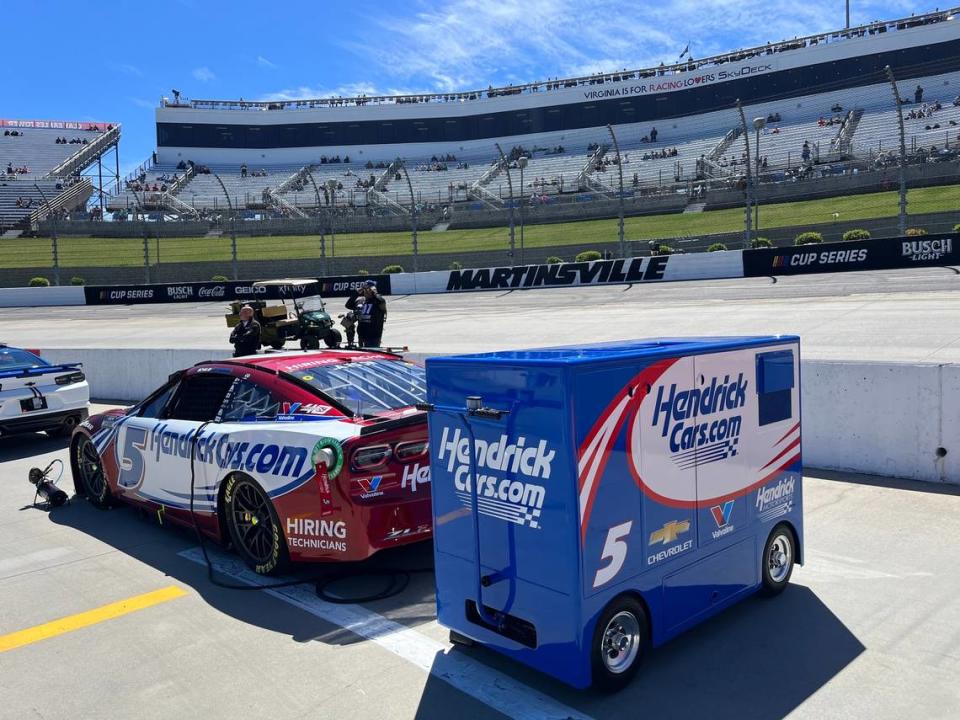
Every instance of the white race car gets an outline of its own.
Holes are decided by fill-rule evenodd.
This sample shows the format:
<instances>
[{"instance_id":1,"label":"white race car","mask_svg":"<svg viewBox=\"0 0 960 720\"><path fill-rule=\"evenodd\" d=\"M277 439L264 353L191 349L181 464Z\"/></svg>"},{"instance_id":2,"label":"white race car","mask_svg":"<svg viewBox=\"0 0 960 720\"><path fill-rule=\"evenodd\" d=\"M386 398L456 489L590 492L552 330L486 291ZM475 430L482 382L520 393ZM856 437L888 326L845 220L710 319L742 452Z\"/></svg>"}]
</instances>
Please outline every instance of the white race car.
<instances>
[{"instance_id":1,"label":"white race car","mask_svg":"<svg viewBox=\"0 0 960 720\"><path fill-rule=\"evenodd\" d=\"M34 351L10 347L0 342L0 436L18 433L44 431L53 436L69 436L75 427L88 417L89 386L79 363L53 365L44 360Z\"/></svg>"}]
</instances>

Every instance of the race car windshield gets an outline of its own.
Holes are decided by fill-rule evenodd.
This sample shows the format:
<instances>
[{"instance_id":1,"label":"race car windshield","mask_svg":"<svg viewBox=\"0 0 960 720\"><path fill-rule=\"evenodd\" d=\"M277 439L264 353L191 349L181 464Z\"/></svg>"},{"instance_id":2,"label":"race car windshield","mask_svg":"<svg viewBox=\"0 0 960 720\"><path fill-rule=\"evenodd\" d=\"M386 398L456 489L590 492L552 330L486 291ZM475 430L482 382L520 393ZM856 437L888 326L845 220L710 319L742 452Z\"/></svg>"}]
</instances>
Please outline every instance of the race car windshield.
<instances>
[{"instance_id":1,"label":"race car windshield","mask_svg":"<svg viewBox=\"0 0 960 720\"><path fill-rule=\"evenodd\" d=\"M340 363L295 370L291 374L357 414L365 414L411 406L426 400L425 373L423 368L405 362L386 360L372 360L359 362Z\"/></svg>"},{"instance_id":2,"label":"race car windshield","mask_svg":"<svg viewBox=\"0 0 960 720\"><path fill-rule=\"evenodd\" d=\"M49 364L40 358L32 353L23 350L11 348L0 348L0 372L11 370L22 370L45 366Z\"/></svg>"}]
</instances>

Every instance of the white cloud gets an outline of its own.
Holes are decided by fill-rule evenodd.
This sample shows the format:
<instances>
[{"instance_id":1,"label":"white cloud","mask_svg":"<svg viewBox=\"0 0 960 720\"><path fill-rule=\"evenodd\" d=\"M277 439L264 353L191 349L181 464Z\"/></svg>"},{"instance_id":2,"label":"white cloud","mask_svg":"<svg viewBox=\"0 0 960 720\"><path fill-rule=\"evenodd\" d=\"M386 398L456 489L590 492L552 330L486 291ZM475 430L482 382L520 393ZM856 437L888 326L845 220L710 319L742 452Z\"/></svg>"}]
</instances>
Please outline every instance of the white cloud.
<instances>
[{"instance_id":1,"label":"white cloud","mask_svg":"<svg viewBox=\"0 0 960 720\"><path fill-rule=\"evenodd\" d=\"M292 101L306 99L312 99L338 97L355 97L361 95L372 96L382 94L373 84L365 82L348 83L335 88L328 88L305 86L300 86L293 88L289 88L266 94L259 98L260 101Z\"/></svg>"},{"instance_id":2,"label":"white cloud","mask_svg":"<svg viewBox=\"0 0 960 720\"><path fill-rule=\"evenodd\" d=\"M194 69L192 72L193 77L200 82L209 82L215 80L216 76L210 68L206 66L202 66Z\"/></svg>"},{"instance_id":3,"label":"white cloud","mask_svg":"<svg viewBox=\"0 0 960 720\"><path fill-rule=\"evenodd\" d=\"M142 77L143 73L141 69L134 65L125 63L114 66L116 70L124 74L136 77Z\"/></svg>"},{"instance_id":4,"label":"white cloud","mask_svg":"<svg viewBox=\"0 0 960 720\"><path fill-rule=\"evenodd\" d=\"M420 1L412 14L406 14L407 4L397 4L393 13L380 9L366 21L379 26L390 36L390 43L351 45L353 53L373 61L386 76L416 85L426 84L438 92L482 88L490 84L518 83L605 71L636 68L674 62L689 41L691 56L700 58L744 47L843 27L843 7L832 0L812 0L792 5L787 13L765 0L665 0L660 3L628 3L621 0L593 0L588 5L577 0L429 0ZM853 7L853 23L907 15L929 9L912 0L864 0Z\"/></svg>"},{"instance_id":5,"label":"white cloud","mask_svg":"<svg viewBox=\"0 0 960 720\"><path fill-rule=\"evenodd\" d=\"M278 66L262 55L257 55L257 62L258 66L269 69L277 69Z\"/></svg>"}]
</instances>

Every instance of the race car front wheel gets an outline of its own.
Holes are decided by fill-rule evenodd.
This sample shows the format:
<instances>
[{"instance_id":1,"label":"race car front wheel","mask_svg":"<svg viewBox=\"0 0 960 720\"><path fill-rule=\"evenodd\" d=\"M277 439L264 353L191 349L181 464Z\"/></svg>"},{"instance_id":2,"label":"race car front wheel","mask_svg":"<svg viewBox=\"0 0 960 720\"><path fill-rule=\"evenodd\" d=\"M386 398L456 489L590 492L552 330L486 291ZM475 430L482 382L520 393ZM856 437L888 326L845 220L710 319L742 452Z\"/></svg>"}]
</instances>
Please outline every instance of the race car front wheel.
<instances>
[{"instance_id":1,"label":"race car front wheel","mask_svg":"<svg viewBox=\"0 0 960 720\"><path fill-rule=\"evenodd\" d=\"M242 559L257 573L266 575L276 573L286 565L288 557L278 517L270 499L258 484L250 478L242 475L233 475L227 480L224 495L226 522L233 546Z\"/></svg>"},{"instance_id":2,"label":"race car front wheel","mask_svg":"<svg viewBox=\"0 0 960 720\"><path fill-rule=\"evenodd\" d=\"M78 492L82 492L94 505L101 508L109 506L111 499L109 487L99 454L93 442L85 435L80 435L74 446L75 469L78 474L79 483Z\"/></svg>"}]
</instances>

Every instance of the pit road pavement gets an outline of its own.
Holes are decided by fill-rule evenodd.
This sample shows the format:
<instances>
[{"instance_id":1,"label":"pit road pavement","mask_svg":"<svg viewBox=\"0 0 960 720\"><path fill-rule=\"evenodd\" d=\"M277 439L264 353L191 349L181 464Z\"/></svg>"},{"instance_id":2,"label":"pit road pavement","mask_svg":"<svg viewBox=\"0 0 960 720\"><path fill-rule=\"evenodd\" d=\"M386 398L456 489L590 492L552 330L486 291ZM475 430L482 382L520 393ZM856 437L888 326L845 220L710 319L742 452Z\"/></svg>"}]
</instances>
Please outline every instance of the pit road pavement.
<instances>
[{"instance_id":1,"label":"pit road pavement","mask_svg":"<svg viewBox=\"0 0 960 720\"><path fill-rule=\"evenodd\" d=\"M196 541L190 532L158 524L126 507L101 512L79 499L49 513L29 507L34 491L26 480L28 469L67 456L64 442L37 435L0 439L0 645L13 634L133 597L126 613L41 639L28 631L21 646L0 653L1 718L146 718L197 717L460 718L538 717L550 711L600 719L624 717L624 707L638 717L720 716L734 718L957 718L960 714L960 574L956 570L956 538L960 536L960 489L811 471L805 481L806 561L783 596L770 600L752 597L649 655L639 677L615 697L576 692L480 648L451 649L435 619L432 574L418 574L401 596L363 606L345 606L361 618L354 633L330 621L338 608L310 601L310 585L297 596L213 587L196 559ZM382 559L393 568L430 564L429 542ZM146 594L160 591L164 600L130 611ZM229 568L232 557L213 549L216 564ZM72 490L68 473L60 486ZM344 591L371 590L346 584Z\"/></svg>"}]
</instances>

